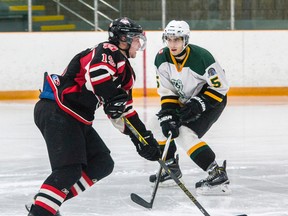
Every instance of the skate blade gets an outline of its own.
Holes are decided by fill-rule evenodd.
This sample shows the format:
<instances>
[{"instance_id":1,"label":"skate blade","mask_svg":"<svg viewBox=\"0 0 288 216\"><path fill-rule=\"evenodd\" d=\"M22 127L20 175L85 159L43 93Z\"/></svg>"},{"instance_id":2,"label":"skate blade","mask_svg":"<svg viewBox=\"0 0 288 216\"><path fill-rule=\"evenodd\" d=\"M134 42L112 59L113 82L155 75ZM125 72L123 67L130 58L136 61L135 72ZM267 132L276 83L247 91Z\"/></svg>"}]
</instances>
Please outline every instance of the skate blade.
<instances>
[{"instance_id":1,"label":"skate blade","mask_svg":"<svg viewBox=\"0 0 288 216\"><path fill-rule=\"evenodd\" d=\"M223 184L221 185L213 186L209 186L205 185L201 187L196 189L196 191L197 195L212 196L221 196L230 195L232 192L228 184Z\"/></svg>"},{"instance_id":2,"label":"skate blade","mask_svg":"<svg viewBox=\"0 0 288 216\"><path fill-rule=\"evenodd\" d=\"M32 202L30 203L25 204L25 209L29 212L31 208L32 204Z\"/></svg>"}]
</instances>

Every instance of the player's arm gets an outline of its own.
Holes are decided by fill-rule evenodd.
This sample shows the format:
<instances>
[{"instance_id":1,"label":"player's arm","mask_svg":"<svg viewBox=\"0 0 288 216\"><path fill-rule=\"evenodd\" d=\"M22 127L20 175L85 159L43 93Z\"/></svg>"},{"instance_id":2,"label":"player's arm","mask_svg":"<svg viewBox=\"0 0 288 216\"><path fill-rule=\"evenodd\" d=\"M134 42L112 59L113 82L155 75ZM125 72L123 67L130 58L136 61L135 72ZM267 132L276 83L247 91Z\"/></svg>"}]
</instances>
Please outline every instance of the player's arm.
<instances>
[{"instance_id":1,"label":"player's arm","mask_svg":"<svg viewBox=\"0 0 288 216\"><path fill-rule=\"evenodd\" d=\"M117 87L117 83L118 85L117 79L121 79L122 74L123 74L126 62L119 50L115 45L108 43L104 43L96 47L94 51L94 56L90 64L89 71L89 75L92 91L98 96L102 97L104 100L108 100L119 94Z\"/></svg>"},{"instance_id":2,"label":"player's arm","mask_svg":"<svg viewBox=\"0 0 288 216\"><path fill-rule=\"evenodd\" d=\"M169 136L169 131L173 132L172 133L172 138L175 138L179 136L179 118L177 113L180 108L179 100L179 96L174 93L175 89L171 82L167 73L167 71L163 70L160 69L162 68L157 68L156 70L157 90L161 100L161 109L157 115L159 120L163 135L167 137Z\"/></svg>"},{"instance_id":3,"label":"player's arm","mask_svg":"<svg viewBox=\"0 0 288 216\"><path fill-rule=\"evenodd\" d=\"M226 96L229 89L229 87L225 74L225 72L218 63L217 60L216 62L209 66L206 70L205 75L204 73L204 78L207 84L207 89L199 94L199 97L202 97L206 103L206 109L209 109L215 107L219 104L223 102L223 100Z\"/></svg>"},{"instance_id":4,"label":"player's arm","mask_svg":"<svg viewBox=\"0 0 288 216\"><path fill-rule=\"evenodd\" d=\"M129 128L125 125L125 132L123 133L128 134L136 148L136 150L140 156L148 160L154 161L159 159L161 156L160 148L158 143L156 139L154 137L151 131L146 129L145 125L143 123L139 118L138 114L136 113L128 118L127 118L132 127L136 129L139 133L146 141L147 145L140 141ZM141 130L139 132L138 128L139 129Z\"/></svg>"},{"instance_id":5,"label":"player's arm","mask_svg":"<svg viewBox=\"0 0 288 216\"><path fill-rule=\"evenodd\" d=\"M179 111L180 120L183 122L188 122L196 120L202 113L208 110L212 109L220 104L220 103L225 102L225 98L229 88L225 75L224 71L217 62L215 62L207 68L202 78L207 83L199 94L190 98L183 107Z\"/></svg>"},{"instance_id":6,"label":"player's arm","mask_svg":"<svg viewBox=\"0 0 288 216\"><path fill-rule=\"evenodd\" d=\"M128 90L128 99L123 114L117 118L110 118L110 120L114 126L116 128L121 132L129 136L131 139L136 148L136 150L140 156L148 160L158 160L160 157L160 151L158 143L154 138L154 137L151 131L146 129L146 127L139 117L138 113L134 110L133 105L132 90ZM128 120L135 129L140 133L142 137L144 137L148 144L144 146L125 124L123 117L127 118Z\"/></svg>"},{"instance_id":7,"label":"player's arm","mask_svg":"<svg viewBox=\"0 0 288 216\"><path fill-rule=\"evenodd\" d=\"M104 43L97 47L94 51L94 56L92 60L90 65L89 72L90 83L86 84L89 89L89 84L91 84L90 88L92 89L95 94L104 104L104 112L111 118L115 119L120 117L123 113L125 109L128 100L128 96L127 92L123 89L117 87L122 76L125 66L125 60L116 46L112 44L108 43Z\"/></svg>"}]
</instances>

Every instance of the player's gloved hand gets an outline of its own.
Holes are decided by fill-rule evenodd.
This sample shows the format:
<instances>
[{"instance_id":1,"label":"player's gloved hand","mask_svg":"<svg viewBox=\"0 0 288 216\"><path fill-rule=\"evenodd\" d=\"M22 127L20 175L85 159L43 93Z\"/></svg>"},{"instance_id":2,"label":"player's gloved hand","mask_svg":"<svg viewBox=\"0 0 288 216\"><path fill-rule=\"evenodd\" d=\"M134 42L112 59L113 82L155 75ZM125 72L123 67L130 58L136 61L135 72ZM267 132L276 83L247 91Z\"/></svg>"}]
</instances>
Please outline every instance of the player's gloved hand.
<instances>
[{"instance_id":1,"label":"player's gloved hand","mask_svg":"<svg viewBox=\"0 0 288 216\"><path fill-rule=\"evenodd\" d=\"M143 134L142 135L148 144L145 145L142 143L134 136L131 137L132 141L136 147L136 149L139 155L144 158L151 161L155 161L159 159L161 156L160 148L158 142L154 138L152 133L150 132L152 131L148 131Z\"/></svg>"},{"instance_id":2,"label":"player's gloved hand","mask_svg":"<svg viewBox=\"0 0 288 216\"><path fill-rule=\"evenodd\" d=\"M119 89L119 94L106 101L104 105L104 112L113 119L117 119L118 118L122 115L125 110L126 105L128 100L128 95L125 90L121 89Z\"/></svg>"},{"instance_id":3,"label":"player's gloved hand","mask_svg":"<svg viewBox=\"0 0 288 216\"><path fill-rule=\"evenodd\" d=\"M165 110L161 110L157 115L160 122L160 125L162 129L162 133L163 133L165 137L167 137L169 136L168 132L171 131L172 135L172 138L175 138L179 136L179 128L180 124L179 123L179 119L177 115L176 114L176 110L174 109L167 109Z\"/></svg>"},{"instance_id":4,"label":"player's gloved hand","mask_svg":"<svg viewBox=\"0 0 288 216\"><path fill-rule=\"evenodd\" d=\"M194 96L196 97L191 98L179 111L178 113L180 121L183 124L192 122L196 120L200 117L201 113L205 111L206 109L205 101L204 101L202 97Z\"/></svg>"}]
</instances>

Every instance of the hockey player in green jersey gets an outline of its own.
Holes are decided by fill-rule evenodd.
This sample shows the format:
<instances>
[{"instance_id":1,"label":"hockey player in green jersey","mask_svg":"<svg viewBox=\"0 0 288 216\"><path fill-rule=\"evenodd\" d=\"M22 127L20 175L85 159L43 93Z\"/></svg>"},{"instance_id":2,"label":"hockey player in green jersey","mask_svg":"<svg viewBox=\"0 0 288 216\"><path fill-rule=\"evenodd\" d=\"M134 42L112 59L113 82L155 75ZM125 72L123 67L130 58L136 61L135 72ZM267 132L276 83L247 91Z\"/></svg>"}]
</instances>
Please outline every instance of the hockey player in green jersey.
<instances>
[{"instance_id":1,"label":"hockey player in green jersey","mask_svg":"<svg viewBox=\"0 0 288 216\"><path fill-rule=\"evenodd\" d=\"M217 120L226 106L227 98L227 93L229 88L224 71L210 52L205 49L195 45L189 44L190 29L188 24L184 21L180 21L172 20L165 28L162 39L167 46L160 50L156 56L155 60L157 84L157 89L161 99L161 111L157 114L164 137L168 137L168 131L171 131L174 139L171 144L166 160L167 165L178 178L183 177L178 162L178 155L175 156L176 149L175 142L182 147L191 159L202 169L208 173L208 177L196 183L196 190L198 194L205 194L231 193L228 186L229 180L226 171L226 161L224 161L222 166L217 165L215 153L207 143L201 139L204 135ZM160 182L164 182L171 179L167 173L162 172ZM156 175L151 175L149 180L153 183L156 179Z\"/></svg>"}]
</instances>

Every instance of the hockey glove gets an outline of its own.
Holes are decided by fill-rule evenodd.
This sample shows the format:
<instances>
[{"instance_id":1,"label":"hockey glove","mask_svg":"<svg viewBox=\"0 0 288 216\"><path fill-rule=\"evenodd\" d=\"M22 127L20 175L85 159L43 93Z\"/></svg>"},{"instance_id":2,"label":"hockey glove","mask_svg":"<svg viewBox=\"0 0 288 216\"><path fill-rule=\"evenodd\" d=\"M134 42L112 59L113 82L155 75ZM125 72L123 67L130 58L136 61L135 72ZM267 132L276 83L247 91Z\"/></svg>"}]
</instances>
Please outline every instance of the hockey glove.
<instances>
[{"instance_id":1,"label":"hockey glove","mask_svg":"<svg viewBox=\"0 0 288 216\"><path fill-rule=\"evenodd\" d=\"M121 116L125 110L126 105L128 100L128 94L123 89L119 89L119 94L106 101L104 105L104 112L113 119L117 119L117 118L121 117Z\"/></svg>"},{"instance_id":2,"label":"hockey glove","mask_svg":"<svg viewBox=\"0 0 288 216\"><path fill-rule=\"evenodd\" d=\"M179 117L181 123L187 124L191 122L195 121L200 117L201 113L205 111L206 109L205 101L204 101L202 97L194 96L196 97L191 98L179 111L178 113Z\"/></svg>"},{"instance_id":3,"label":"hockey glove","mask_svg":"<svg viewBox=\"0 0 288 216\"><path fill-rule=\"evenodd\" d=\"M139 155L144 158L151 161L155 161L159 159L161 156L160 148L157 141L155 140L151 131L147 131L146 133L142 135L148 144L145 145L141 142L133 135L131 138L132 141L136 147L136 149Z\"/></svg>"},{"instance_id":4,"label":"hockey glove","mask_svg":"<svg viewBox=\"0 0 288 216\"><path fill-rule=\"evenodd\" d=\"M162 129L162 133L163 133L165 137L167 137L169 136L168 132L171 131L172 135L172 138L175 138L179 136L179 119L176 114L176 110L172 109L168 109L166 110L161 110L157 115L160 122L160 125Z\"/></svg>"}]
</instances>

